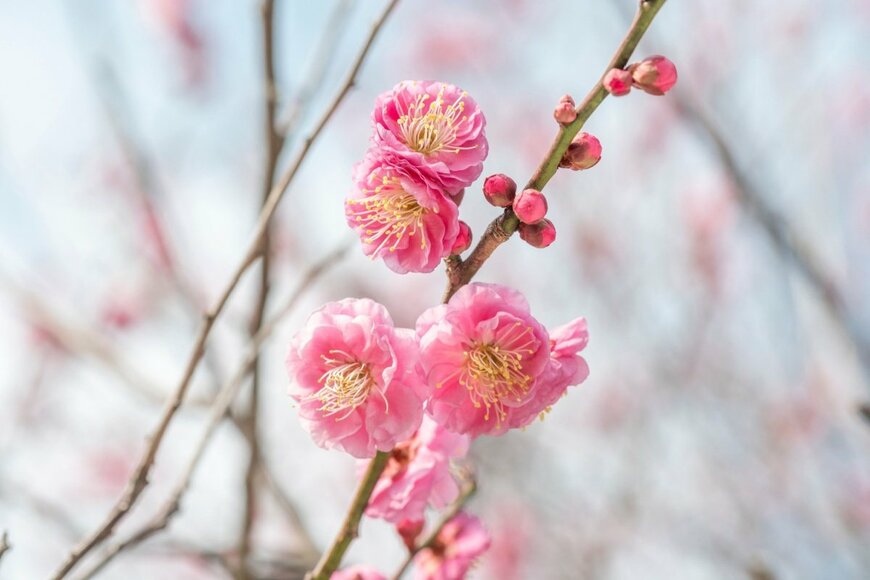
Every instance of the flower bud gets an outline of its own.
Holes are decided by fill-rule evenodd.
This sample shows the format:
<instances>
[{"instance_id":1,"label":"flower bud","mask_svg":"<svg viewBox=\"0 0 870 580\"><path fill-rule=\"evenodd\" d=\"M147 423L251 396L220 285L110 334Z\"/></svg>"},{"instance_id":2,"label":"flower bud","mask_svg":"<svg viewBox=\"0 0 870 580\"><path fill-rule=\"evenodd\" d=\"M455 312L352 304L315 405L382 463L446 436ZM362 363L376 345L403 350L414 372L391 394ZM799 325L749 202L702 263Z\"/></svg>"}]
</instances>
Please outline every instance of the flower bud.
<instances>
[{"instance_id":1,"label":"flower bud","mask_svg":"<svg viewBox=\"0 0 870 580\"><path fill-rule=\"evenodd\" d=\"M630 92L632 84L632 74L625 70L614 68L607 72L602 82L605 89L614 96L624 96Z\"/></svg>"},{"instance_id":2,"label":"flower bud","mask_svg":"<svg viewBox=\"0 0 870 580\"><path fill-rule=\"evenodd\" d=\"M575 108L575 103L572 97L566 94L560 100L554 110L554 117L556 121L562 125L566 125L571 123L576 119L577 115Z\"/></svg>"},{"instance_id":3,"label":"flower bud","mask_svg":"<svg viewBox=\"0 0 870 580\"><path fill-rule=\"evenodd\" d=\"M515 182L509 177L503 174L493 174L486 178L483 187L484 196L490 204L499 207L506 207L510 206L514 199L517 187Z\"/></svg>"},{"instance_id":4,"label":"flower bud","mask_svg":"<svg viewBox=\"0 0 870 580\"><path fill-rule=\"evenodd\" d=\"M532 189L526 189L519 194L514 200L513 205L513 210L521 222L528 224L537 222L545 217L548 207L545 196L540 191Z\"/></svg>"},{"instance_id":5,"label":"flower bud","mask_svg":"<svg viewBox=\"0 0 870 580\"><path fill-rule=\"evenodd\" d=\"M572 141L560 162L560 167L567 168L574 170L583 170L591 168L599 162L601 158L602 148L600 141L594 136L585 132L580 132Z\"/></svg>"},{"instance_id":6,"label":"flower bud","mask_svg":"<svg viewBox=\"0 0 870 580\"><path fill-rule=\"evenodd\" d=\"M650 94L659 96L663 95L673 87L677 80L677 73L675 65L664 56L657 55L646 58L628 68L631 73L634 86Z\"/></svg>"},{"instance_id":7,"label":"flower bud","mask_svg":"<svg viewBox=\"0 0 870 580\"><path fill-rule=\"evenodd\" d=\"M556 231L552 221L543 219L538 222L531 224L521 223L519 226L519 234L522 240L534 247L539 248L545 248L554 242L556 237Z\"/></svg>"},{"instance_id":8,"label":"flower bud","mask_svg":"<svg viewBox=\"0 0 870 580\"><path fill-rule=\"evenodd\" d=\"M416 541L423 529L424 525L424 520L411 520L405 519L396 524L396 530L402 539L409 552L414 552L416 545Z\"/></svg>"},{"instance_id":9,"label":"flower bud","mask_svg":"<svg viewBox=\"0 0 870 580\"><path fill-rule=\"evenodd\" d=\"M456 255L460 254L469 248L472 242L472 233L469 225L463 221L459 221L459 233L449 254Z\"/></svg>"}]
</instances>

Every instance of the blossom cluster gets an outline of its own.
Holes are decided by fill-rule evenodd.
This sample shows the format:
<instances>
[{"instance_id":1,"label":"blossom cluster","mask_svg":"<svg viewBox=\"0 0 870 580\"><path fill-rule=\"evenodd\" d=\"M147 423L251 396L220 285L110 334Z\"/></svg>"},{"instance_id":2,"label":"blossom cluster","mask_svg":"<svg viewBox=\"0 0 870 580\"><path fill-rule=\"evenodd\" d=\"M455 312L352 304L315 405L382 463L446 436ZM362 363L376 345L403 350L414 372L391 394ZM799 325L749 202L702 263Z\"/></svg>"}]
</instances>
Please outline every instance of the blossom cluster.
<instances>
[{"instance_id":1,"label":"blossom cluster","mask_svg":"<svg viewBox=\"0 0 870 580\"><path fill-rule=\"evenodd\" d=\"M400 273L433 271L444 257L463 250L470 244L470 228L459 220L457 208L467 187L481 174L488 149L485 133L485 118L474 100L455 85L431 81L405 81L378 97L372 115L373 130L370 148L354 169L353 188L345 203L345 214L348 225L359 234L364 253L374 259L381 258L392 271Z\"/></svg>"}]
</instances>

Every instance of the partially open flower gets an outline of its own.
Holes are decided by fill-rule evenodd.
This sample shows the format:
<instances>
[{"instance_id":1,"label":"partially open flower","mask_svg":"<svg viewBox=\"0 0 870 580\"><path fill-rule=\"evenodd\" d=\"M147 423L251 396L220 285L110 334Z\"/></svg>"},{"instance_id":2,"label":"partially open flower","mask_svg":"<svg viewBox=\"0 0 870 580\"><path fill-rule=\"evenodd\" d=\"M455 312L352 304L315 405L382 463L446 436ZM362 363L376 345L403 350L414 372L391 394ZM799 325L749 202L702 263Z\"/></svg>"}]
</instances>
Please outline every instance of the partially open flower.
<instances>
[{"instance_id":1,"label":"partially open flower","mask_svg":"<svg viewBox=\"0 0 870 580\"><path fill-rule=\"evenodd\" d=\"M585 132L580 132L575 137L570 144L566 152L560 162L560 167L576 170L585 170L594 166L601 160L602 148L600 141L594 136Z\"/></svg>"},{"instance_id":2,"label":"partially open flower","mask_svg":"<svg viewBox=\"0 0 870 580\"><path fill-rule=\"evenodd\" d=\"M378 97L372 115L374 127L373 143L378 150L395 153L426 174L435 186L452 194L471 184L482 173L483 161L489 152L485 132L485 119L476 102L463 91L454 85L432 81L404 81Z\"/></svg>"},{"instance_id":3,"label":"partially open flower","mask_svg":"<svg viewBox=\"0 0 870 580\"><path fill-rule=\"evenodd\" d=\"M378 451L390 451L400 442L408 439L418 428L422 419L422 383L417 371L418 351L411 330L395 328L384 306L370 300L349 298L326 304L310 316L305 325L292 339L286 359L286 366L291 382L289 393L298 402L301 421L319 447L341 449L358 458L371 458Z\"/></svg>"},{"instance_id":4,"label":"partially open flower","mask_svg":"<svg viewBox=\"0 0 870 580\"><path fill-rule=\"evenodd\" d=\"M676 66L665 56L655 55L629 67L633 80L634 86L650 94L658 96L664 95L676 84L677 78Z\"/></svg>"},{"instance_id":5,"label":"partially open flower","mask_svg":"<svg viewBox=\"0 0 870 580\"><path fill-rule=\"evenodd\" d=\"M443 526L430 547L420 551L415 560L415 569L414 580L458 580L466 577L467 572L477 558L483 554L490 547L491 537L478 518L465 512L460 512Z\"/></svg>"},{"instance_id":6,"label":"partially open flower","mask_svg":"<svg viewBox=\"0 0 870 580\"><path fill-rule=\"evenodd\" d=\"M373 258L382 258L390 269L398 273L417 272L430 272L436 268L442 258L450 254L460 230L456 203L441 191L430 185L420 172L395 155L371 152L355 169L355 188L346 200L345 211L347 223L360 235L364 253Z\"/></svg>"},{"instance_id":7,"label":"partially open flower","mask_svg":"<svg viewBox=\"0 0 870 580\"><path fill-rule=\"evenodd\" d=\"M625 70L614 68L607 72L602 82L605 89L614 96L622 96L626 95L630 92L632 85L632 77L631 73Z\"/></svg>"}]
</instances>

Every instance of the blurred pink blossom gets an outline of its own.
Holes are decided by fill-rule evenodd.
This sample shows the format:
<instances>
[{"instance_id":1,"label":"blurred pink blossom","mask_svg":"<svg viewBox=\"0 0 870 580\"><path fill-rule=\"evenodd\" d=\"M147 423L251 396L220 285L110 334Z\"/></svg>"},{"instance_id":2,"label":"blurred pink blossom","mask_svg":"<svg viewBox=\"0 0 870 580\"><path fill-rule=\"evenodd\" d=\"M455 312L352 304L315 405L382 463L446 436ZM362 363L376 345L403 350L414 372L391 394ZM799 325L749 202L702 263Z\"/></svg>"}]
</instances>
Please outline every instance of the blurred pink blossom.
<instances>
[{"instance_id":1,"label":"blurred pink blossom","mask_svg":"<svg viewBox=\"0 0 870 580\"><path fill-rule=\"evenodd\" d=\"M491 541L489 534L483 526L479 519L465 512L460 512L444 525L430 548L420 551L415 560L414 580L457 580L463 578L476 559L488 549Z\"/></svg>"}]
</instances>

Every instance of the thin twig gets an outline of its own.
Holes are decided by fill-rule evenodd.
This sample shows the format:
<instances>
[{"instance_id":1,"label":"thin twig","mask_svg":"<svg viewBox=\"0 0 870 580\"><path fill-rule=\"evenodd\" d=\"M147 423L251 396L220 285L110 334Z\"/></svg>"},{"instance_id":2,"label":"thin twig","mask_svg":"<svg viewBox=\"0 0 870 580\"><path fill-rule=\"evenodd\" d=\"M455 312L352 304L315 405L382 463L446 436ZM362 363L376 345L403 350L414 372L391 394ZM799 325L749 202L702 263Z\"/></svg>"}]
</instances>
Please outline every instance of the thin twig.
<instances>
[{"instance_id":1,"label":"thin twig","mask_svg":"<svg viewBox=\"0 0 870 580\"><path fill-rule=\"evenodd\" d=\"M328 550L323 555L314 570L305 576L305 580L328 580L334 571L338 568L345 553L353 540L359 535L359 524L374 488L390 457L390 453L379 451L371 461L359 484L349 509L339 533Z\"/></svg>"},{"instance_id":2,"label":"thin twig","mask_svg":"<svg viewBox=\"0 0 870 580\"><path fill-rule=\"evenodd\" d=\"M145 525L122 542L111 545L94 566L81 576L89 579L98 572L118 554L137 545L167 527L171 519L180 510L182 497L187 490L194 474L217 428L226 414L258 357L261 347L272 334L281 320L290 312L305 292L326 272L342 259L350 245L344 245L316 263L307 271L282 308L267 321L249 344L243 360L230 380L219 392L210 410L206 427L200 438L194 451L175 487L156 515Z\"/></svg>"},{"instance_id":3,"label":"thin twig","mask_svg":"<svg viewBox=\"0 0 870 580\"><path fill-rule=\"evenodd\" d=\"M370 49L384 22L398 0L392 0L374 25L343 84L323 115L305 139L293 160L278 182L271 190L257 223L251 240L223 290L210 308L204 313L202 322L180 380L149 438L147 446L121 497L104 520L94 532L73 549L51 578L61 580L94 548L106 540L113 532L118 523L130 510L148 484L148 477L165 434L170 423L181 405L195 372L203 356L207 339L216 321L245 273L256 260L269 224L280 202L315 142L351 89Z\"/></svg>"},{"instance_id":4,"label":"thin twig","mask_svg":"<svg viewBox=\"0 0 870 580\"><path fill-rule=\"evenodd\" d=\"M0 536L0 561L3 557L12 547L8 540L8 532L4 530Z\"/></svg>"},{"instance_id":5,"label":"thin twig","mask_svg":"<svg viewBox=\"0 0 870 580\"><path fill-rule=\"evenodd\" d=\"M599 80L582 102L576 108L577 117L573 122L560 128L549 151L524 188L542 190L556 172L560 162L572 140L581 129L588 119L608 95L602 83L605 73L614 68L624 68L653 19L667 0L640 0L635 17L626 35ZM461 287L471 280L497 247L509 239L518 228L519 221L511 209L507 208L504 213L491 222L476 246L465 260L453 257L444 298L445 303Z\"/></svg>"},{"instance_id":6,"label":"thin twig","mask_svg":"<svg viewBox=\"0 0 870 580\"><path fill-rule=\"evenodd\" d=\"M460 494L457 498L444 513L430 533L425 539L411 550L402 564L392 576L392 580L399 580L410 565L415 557L419 552L432 546L436 540L438 535L446 524L458 514L469 500L473 496L477 489L476 481L473 478L466 481Z\"/></svg>"}]
</instances>

